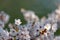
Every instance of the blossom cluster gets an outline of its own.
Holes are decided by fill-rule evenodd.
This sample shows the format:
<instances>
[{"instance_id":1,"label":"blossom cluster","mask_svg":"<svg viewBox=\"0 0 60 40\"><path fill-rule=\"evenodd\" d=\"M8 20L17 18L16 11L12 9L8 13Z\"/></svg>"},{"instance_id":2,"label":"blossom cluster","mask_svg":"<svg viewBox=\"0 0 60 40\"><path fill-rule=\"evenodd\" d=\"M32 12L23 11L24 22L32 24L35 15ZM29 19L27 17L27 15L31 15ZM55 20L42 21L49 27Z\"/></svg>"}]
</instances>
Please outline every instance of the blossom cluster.
<instances>
[{"instance_id":1,"label":"blossom cluster","mask_svg":"<svg viewBox=\"0 0 60 40\"><path fill-rule=\"evenodd\" d=\"M60 40L60 36L54 36L54 34L57 30L59 27L58 28L60 21L60 8L57 9L53 12L49 14L48 13L48 17L47 19L44 15L40 20L39 18L36 14L35 16L35 12L28 10L26 10L22 8L21 11L22 12L24 17L27 22L26 24L22 25L20 24L22 23L21 20L16 18L14 23L9 23L8 26L10 28L10 32L7 32L9 31L2 29L6 26L5 25L9 20L10 16L3 11L0 12L0 40Z\"/></svg>"}]
</instances>

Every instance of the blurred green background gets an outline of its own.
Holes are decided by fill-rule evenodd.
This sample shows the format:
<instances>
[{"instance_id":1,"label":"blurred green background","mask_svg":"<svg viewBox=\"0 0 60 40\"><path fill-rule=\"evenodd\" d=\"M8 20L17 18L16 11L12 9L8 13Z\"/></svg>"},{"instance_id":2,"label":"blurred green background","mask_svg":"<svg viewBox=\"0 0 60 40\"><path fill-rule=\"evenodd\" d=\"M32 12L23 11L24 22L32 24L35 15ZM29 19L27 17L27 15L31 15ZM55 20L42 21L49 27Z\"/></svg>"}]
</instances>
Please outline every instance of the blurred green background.
<instances>
[{"instance_id":1,"label":"blurred green background","mask_svg":"<svg viewBox=\"0 0 60 40\"><path fill-rule=\"evenodd\" d=\"M52 12L53 11L57 8L56 4L60 2L60 0L0 0L0 11L4 11L11 16L10 17L9 23L13 23L15 18L20 18L23 24L27 23L26 22L24 19L24 18L21 12L20 11L21 8L23 8L27 10L31 10L35 12L37 16L38 15L40 19L42 16L46 16L47 18L47 14ZM55 34L55 35L59 35L60 33L60 29L58 29L56 33ZM7 24L6 27L7 28L8 28Z\"/></svg>"}]
</instances>

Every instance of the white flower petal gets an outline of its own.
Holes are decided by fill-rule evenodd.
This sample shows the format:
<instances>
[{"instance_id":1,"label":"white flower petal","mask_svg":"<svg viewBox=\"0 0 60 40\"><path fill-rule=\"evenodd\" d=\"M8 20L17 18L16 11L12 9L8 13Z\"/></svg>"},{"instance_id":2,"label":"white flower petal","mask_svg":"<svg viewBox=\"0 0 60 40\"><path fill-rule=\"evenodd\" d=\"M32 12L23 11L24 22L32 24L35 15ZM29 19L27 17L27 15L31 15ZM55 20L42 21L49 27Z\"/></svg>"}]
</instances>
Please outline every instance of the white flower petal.
<instances>
[{"instance_id":1,"label":"white flower petal","mask_svg":"<svg viewBox=\"0 0 60 40\"><path fill-rule=\"evenodd\" d=\"M15 19L15 23L16 25L20 25L22 22L21 23L20 19Z\"/></svg>"},{"instance_id":2,"label":"white flower petal","mask_svg":"<svg viewBox=\"0 0 60 40\"><path fill-rule=\"evenodd\" d=\"M51 26L51 24L46 24L44 27L45 29L50 30Z\"/></svg>"}]
</instances>

